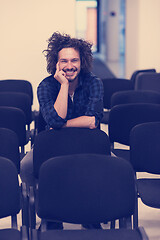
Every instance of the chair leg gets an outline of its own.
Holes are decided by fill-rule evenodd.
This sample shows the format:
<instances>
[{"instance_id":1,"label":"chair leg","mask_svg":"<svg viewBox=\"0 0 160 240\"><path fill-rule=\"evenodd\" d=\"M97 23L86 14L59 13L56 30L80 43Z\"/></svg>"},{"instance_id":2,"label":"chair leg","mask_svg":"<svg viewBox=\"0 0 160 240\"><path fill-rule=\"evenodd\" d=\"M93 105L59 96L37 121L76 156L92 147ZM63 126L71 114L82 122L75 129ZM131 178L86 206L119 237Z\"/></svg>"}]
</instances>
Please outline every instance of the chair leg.
<instances>
[{"instance_id":1,"label":"chair leg","mask_svg":"<svg viewBox=\"0 0 160 240\"><path fill-rule=\"evenodd\" d=\"M133 228L138 228L138 192L135 200L135 210L133 216Z\"/></svg>"},{"instance_id":2,"label":"chair leg","mask_svg":"<svg viewBox=\"0 0 160 240\"><path fill-rule=\"evenodd\" d=\"M119 220L119 228L125 228L125 224L126 226L124 219L122 218L120 219Z\"/></svg>"},{"instance_id":3,"label":"chair leg","mask_svg":"<svg viewBox=\"0 0 160 240\"><path fill-rule=\"evenodd\" d=\"M136 189L135 193L136 191L135 202L135 210L133 216L133 228L138 228L138 200L139 196L137 186L136 184ZM137 179L137 174L135 172L135 183Z\"/></svg>"},{"instance_id":4,"label":"chair leg","mask_svg":"<svg viewBox=\"0 0 160 240\"><path fill-rule=\"evenodd\" d=\"M22 225L24 225L27 227L27 231L29 228L29 199L27 190L27 186L26 185L23 181L21 185L22 199Z\"/></svg>"},{"instance_id":5,"label":"chair leg","mask_svg":"<svg viewBox=\"0 0 160 240\"><path fill-rule=\"evenodd\" d=\"M17 217L18 216L14 215L12 216L11 217L11 224L12 228L17 229Z\"/></svg>"},{"instance_id":6,"label":"chair leg","mask_svg":"<svg viewBox=\"0 0 160 240\"><path fill-rule=\"evenodd\" d=\"M112 222L111 220L110 227L111 229L115 229L115 220L113 220Z\"/></svg>"},{"instance_id":7,"label":"chair leg","mask_svg":"<svg viewBox=\"0 0 160 240\"><path fill-rule=\"evenodd\" d=\"M34 187L31 186L30 188L29 195L29 220L30 224L29 224L31 229L35 229L36 227L36 217L35 202L35 198Z\"/></svg>"}]
</instances>

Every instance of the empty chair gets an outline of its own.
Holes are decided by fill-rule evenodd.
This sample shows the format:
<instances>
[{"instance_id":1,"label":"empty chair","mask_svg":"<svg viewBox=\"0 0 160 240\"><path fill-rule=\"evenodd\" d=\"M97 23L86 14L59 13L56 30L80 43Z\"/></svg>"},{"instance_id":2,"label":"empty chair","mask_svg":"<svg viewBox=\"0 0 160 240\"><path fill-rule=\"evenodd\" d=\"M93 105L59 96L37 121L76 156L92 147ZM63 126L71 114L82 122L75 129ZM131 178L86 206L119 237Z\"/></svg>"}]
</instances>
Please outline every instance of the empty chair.
<instances>
[{"instance_id":1,"label":"empty chair","mask_svg":"<svg viewBox=\"0 0 160 240\"><path fill-rule=\"evenodd\" d=\"M39 172L40 167L42 163L52 157L63 155L66 155L82 153L93 153L110 155L110 143L108 135L106 133L99 129L77 128L63 128L61 129L55 130L51 130L43 131L36 136L33 151L33 164L35 177L38 178Z\"/></svg>"},{"instance_id":2,"label":"empty chair","mask_svg":"<svg viewBox=\"0 0 160 240\"><path fill-rule=\"evenodd\" d=\"M21 193L18 180L18 173L16 168L14 164L8 159L0 156L0 191L1 195L0 200L0 219L11 216L11 224L10 228L4 229L0 229L0 239L15 240L28 240L28 235L27 231L28 223L27 217L28 219L27 208L27 199L25 198L21 199L25 196L25 189L22 190L22 191L24 195L21 195ZM17 221L17 215L20 211L21 207L23 209L22 214L26 214L26 215L22 217L21 230L21 231L18 230Z\"/></svg>"},{"instance_id":3,"label":"empty chair","mask_svg":"<svg viewBox=\"0 0 160 240\"><path fill-rule=\"evenodd\" d=\"M129 150L130 144L130 132L132 128L138 124L144 123L147 122L151 122L160 121L160 108L159 104L143 103L133 103L131 104L125 104L117 105L112 108L111 109L109 117L109 135L110 141L112 144L112 151L115 155L123 157L128 160L130 159L130 154ZM115 143L118 143L126 145L128 149L124 149L120 147L116 148Z\"/></svg>"},{"instance_id":4,"label":"empty chair","mask_svg":"<svg viewBox=\"0 0 160 240\"><path fill-rule=\"evenodd\" d=\"M153 91L160 92L160 73L142 73L138 75L136 79L135 86L135 90L148 90Z\"/></svg>"},{"instance_id":5,"label":"empty chair","mask_svg":"<svg viewBox=\"0 0 160 240\"><path fill-rule=\"evenodd\" d=\"M134 91L136 90L131 90L129 91L122 91L114 93L111 98L111 107L115 106L116 105L122 104L135 103L149 103L160 104L160 93L151 91L144 90L140 90Z\"/></svg>"},{"instance_id":6,"label":"empty chair","mask_svg":"<svg viewBox=\"0 0 160 240\"><path fill-rule=\"evenodd\" d=\"M101 80L103 80L104 92L104 96L103 101L104 105L104 109L106 109L103 114L104 114L103 119L102 117L101 123L108 124L109 115L109 111L111 107L111 98L113 94L114 93L120 91L132 90L134 89L133 84L130 80L126 79L114 78L108 78L104 79Z\"/></svg>"},{"instance_id":7,"label":"empty chair","mask_svg":"<svg viewBox=\"0 0 160 240\"><path fill-rule=\"evenodd\" d=\"M160 154L160 122L152 122L140 124L136 126L131 130L130 139L130 147L131 145L130 154L130 161L136 173L139 172L144 172L151 173L153 177L138 177L137 182L137 189L138 195L144 204L150 207L156 208L160 208L160 160L159 162ZM138 213L135 221L138 226ZM159 176L157 179L157 174ZM137 205L138 207L138 200Z\"/></svg>"},{"instance_id":8,"label":"empty chair","mask_svg":"<svg viewBox=\"0 0 160 240\"><path fill-rule=\"evenodd\" d=\"M31 82L27 80L17 79L3 79L5 80L0 80L0 92L17 92L27 94L30 98L31 103L32 117L32 122L33 120L35 125L35 119L37 112L37 111L32 109L33 103L33 88Z\"/></svg>"},{"instance_id":9,"label":"empty chair","mask_svg":"<svg viewBox=\"0 0 160 240\"><path fill-rule=\"evenodd\" d=\"M24 93L28 95L29 95L29 96L31 100L31 106L33 103L33 92L32 85L29 81L25 80L17 79L6 79L4 80L0 80L0 92L19 92Z\"/></svg>"},{"instance_id":10,"label":"empty chair","mask_svg":"<svg viewBox=\"0 0 160 240\"><path fill-rule=\"evenodd\" d=\"M135 84L136 80L139 74L144 73L153 73L157 71L153 68L151 69L143 69L134 71L132 75L130 80L132 81L135 86Z\"/></svg>"},{"instance_id":11,"label":"empty chair","mask_svg":"<svg viewBox=\"0 0 160 240\"><path fill-rule=\"evenodd\" d=\"M30 125L32 121L32 116L31 103L31 99L28 94L19 92L0 92L0 106L6 106L19 108L24 112L26 119L26 124L28 127L28 129L30 129Z\"/></svg>"},{"instance_id":12,"label":"empty chair","mask_svg":"<svg viewBox=\"0 0 160 240\"><path fill-rule=\"evenodd\" d=\"M131 218L134 212L135 202L135 185L134 172L130 164L121 158L117 158L105 155L91 154L78 154L76 155L69 155L52 158L41 165L39 177L38 199L34 200L37 202L37 214L42 220L41 232L36 236L36 230L33 230L33 239L56 239L81 239L85 240L90 239L124 239L132 239L136 240L141 239L148 239L143 228L143 236L141 233L140 228L132 229ZM87 224L115 220L122 219L119 229L95 230L52 230L46 231L46 220L60 221L77 224Z\"/></svg>"},{"instance_id":13,"label":"empty chair","mask_svg":"<svg viewBox=\"0 0 160 240\"><path fill-rule=\"evenodd\" d=\"M16 133L10 129L4 128L0 128L0 156L7 158L12 161L15 165L18 171L19 174L20 172L20 159L19 144L18 137Z\"/></svg>"},{"instance_id":14,"label":"empty chair","mask_svg":"<svg viewBox=\"0 0 160 240\"><path fill-rule=\"evenodd\" d=\"M99 154L110 155L110 143L108 135L106 133L99 129L77 128L64 128L57 130L51 130L43 131L38 134L35 139L33 151L33 173L36 185L38 188L39 170L42 164L50 158L58 156L76 154L92 153ZM36 223L35 214L31 215L31 228L35 228Z\"/></svg>"},{"instance_id":15,"label":"empty chair","mask_svg":"<svg viewBox=\"0 0 160 240\"><path fill-rule=\"evenodd\" d=\"M0 128L6 128L10 129L16 133L18 137L19 145L21 149L21 158L25 153L25 145L29 142L29 138L30 136L26 130L26 123L25 116L24 112L20 109L14 107L0 106Z\"/></svg>"}]
</instances>

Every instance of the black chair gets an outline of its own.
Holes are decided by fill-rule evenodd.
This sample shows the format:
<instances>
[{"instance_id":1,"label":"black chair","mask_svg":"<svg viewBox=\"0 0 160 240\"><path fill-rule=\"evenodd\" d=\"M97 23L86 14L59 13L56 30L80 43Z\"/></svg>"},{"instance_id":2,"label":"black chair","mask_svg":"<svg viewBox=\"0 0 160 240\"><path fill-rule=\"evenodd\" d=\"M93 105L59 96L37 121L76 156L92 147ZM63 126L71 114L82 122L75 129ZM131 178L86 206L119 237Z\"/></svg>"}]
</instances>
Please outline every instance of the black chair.
<instances>
[{"instance_id":1,"label":"black chair","mask_svg":"<svg viewBox=\"0 0 160 240\"><path fill-rule=\"evenodd\" d=\"M15 165L17 169L18 173L20 173L20 158L19 145L18 138L17 134L13 131L9 129L5 128L0 128L0 156L10 159Z\"/></svg>"},{"instance_id":2,"label":"black chair","mask_svg":"<svg viewBox=\"0 0 160 240\"><path fill-rule=\"evenodd\" d=\"M17 92L24 93L28 95L29 95L29 96L31 100L31 105L33 105L33 92L32 85L29 81L25 80L17 79L7 79L3 80L0 80L0 92Z\"/></svg>"},{"instance_id":3,"label":"black chair","mask_svg":"<svg viewBox=\"0 0 160 240\"><path fill-rule=\"evenodd\" d=\"M104 96L103 100L104 106L104 111L103 113L104 115L101 121L101 123L108 124L109 118L109 112L111 108L111 98L113 94L114 93L120 91L132 90L134 89L134 85L133 84L130 80L126 79L116 78L105 78L107 79L102 79L104 88Z\"/></svg>"},{"instance_id":4,"label":"black chair","mask_svg":"<svg viewBox=\"0 0 160 240\"><path fill-rule=\"evenodd\" d=\"M140 172L144 172L151 173L152 177L147 178L147 175L145 178L139 177L136 182L137 186L137 197L139 197L145 205L154 208L160 208L160 176L157 179L157 175L160 175L160 164L159 158L160 154L160 122L152 122L140 124L136 126L131 130L130 139L130 147L131 145L130 154L130 161L135 171L135 173ZM135 220L135 223L138 227L138 199L137 201L137 212Z\"/></svg>"},{"instance_id":5,"label":"black chair","mask_svg":"<svg viewBox=\"0 0 160 240\"><path fill-rule=\"evenodd\" d=\"M63 155L77 154L82 153L93 153L110 155L110 143L108 135L103 131L99 129L77 128L61 128L63 129L42 131L36 136L33 151L33 163L35 178L38 178L39 172L40 167L42 163L52 157Z\"/></svg>"},{"instance_id":6,"label":"black chair","mask_svg":"<svg viewBox=\"0 0 160 240\"><path fill-rule=\"evenodd\" d=\"M36 132L37 134L41 132L42 131L46 130L46 125L47 125L44 119L40 110L39 111L36 116Z\"/></svg>"},{"instance_id":7,"label":"black chair","mask_svg":"<svg viewBox=\"0 0 160 240\"><path fill-rule=\"evenodd\" d=\"M31 103L31 99L28 94L19 92L0 92L0 106L6 106L19 108L24 112L26 120L26 124L28 128L29 129L30 129L30 125L32 121L32 116Z\"/></svg>"},{"instance_id":8,"label":"black chair","mask_svg":"<svg viewBox=\"0 0 160 240\"><path fill-rule=\"evenodd\" d=\"M5 80L0 80L0 92L17 92L27 94L30 98L31 103L32 117L32 121L34 121L34 125L36 124L35 121L37 113L37 111L32 109L33 103L33 88L31 82L27 80L17 79L3 79ZM35 125L34 128L35 130Z\"/></svg>"},{"instance_id":9,"label":"black chair","mask_svg":"<svg viewBox=\"0 0 160 240\"><path fill-rule=\"evenodd\" d=\"M38 188L39 170L42 164L50 158L63 155L79 154L86 153L90 153L110 155L110 143L108 135L106 133L99 129L77 128L63 128L58 130L51 130L43 131L38 134L35 139L33 151L33 169L36 187L34 189ZM36 224L35 212L31 217L31 228L35 228Z\"/></svg>"},{"instance_id":10,"label":"black chair","mask_svg":"<svg viewBox=\"0 0 160 240\"><path fill-rule=\"evenodd\" d=\"M21 149L20 154L21 152L21 158L24 156L25 152L25 146L29 141L30 135L28 131L26 131L26 123L25 116L24 112L20 109L19 108L11 107L0 106L0 128L6 128L10 129L16 133L18 137L19 145Z\"/></svg>"},{"instance_id":11,"label":"black chair","mask_svg":"<svg viewBox=\"0 0 160 240\"><path fill-rule=\"evenodd\" d=\"M138 75L136 79L135 86L135 90L148 90L153 91L160 92L160 73L142 73Z\"/></svg>"},{"instance_id":12,"label":"black chair","mask_svg":"<svg viewBox=\"0 0 160 240\"><path fill-rule=\"evenodd\" d=\"M26 188L24 188L24 183L22 189L22 193L21 195L21 190L19 186L18 177L18 173L16 168L14 164L8 159L0 156L0 190L1 194L0 201L0 219L5 218L10 216L11 218L11 226L10 228L0 229L0 239L15 240L28 240L28 210L26 194ZM20 211L22 208L22 220L21 229L19 232L17 225L17 215Z\"/></svg>"},{"instance_id":13,"label":"black chair","mask_svg":"<svg viewBox=\"0 0 160 240\"><path fill-rule=\"evenodd\" d=\"M121 158L117 158L105 155L91 154L76 154L52 158L42 164L40 169L37 208L37 214L42 220L41 232L38 235L36 230L33 230L32 239L50 240L51 239L81 239L85 240L90 239L115 239L132 239L136 240L141 239L148 239L143 228L132 229L131 217L134 213L135 201L135 185L134 172L130 164ZM120 218L119 229L79 230L52 230L46 231L46 220L60 221L77 224L85 224L116 220Z\"/></svg>"},{"instance_id":14,"label":"black chair","mask_svg":"<svg viewBox=\"0 0 160 240\"><path fill-rule=\"evenodd\" d=\"M111 98L111 107L115 106L116 105L122 104L137 103L149 103L160 104L160 93L151 91L144 90L140 90L134 91L136 90L131 90L129 91L122 91L114 93Z\"/></svg>"},{"instance_id":15,"label":"black chair","mask_svg":"<svg viewBox=\"0 0 160 240\"><path fill-rule=\"evenodd\" d=\"M135 84L136 80L139 75L139 74L144 73L153 73L157 71L153 68L151 69L143 69L134 71L132 75L130 80L133 82L133 83L135 87Z\"/></svg>"},{"instance_id":16,"label":"black chair","mask_svg":"<svg viewBox=\"0 0 160 240\"><path fill-rule=\"evenodd\" d=\"M138 124L144 123L147 122L151 122L160 121L160 108L159 104L143 103L135 103L131 104L125 104L117 105L112 108L111 109L109 117L109 135L110 141L112 145L112 152L117 156L123 157L124 158L128 160L130 160L130 150L129 152L130 144L130 132L132 128ZM121 149L121 145L119 148L115 147L115 143L119 143L127 146L127 149L124 149L124 145Z\"/></svg>"}]
</instances>

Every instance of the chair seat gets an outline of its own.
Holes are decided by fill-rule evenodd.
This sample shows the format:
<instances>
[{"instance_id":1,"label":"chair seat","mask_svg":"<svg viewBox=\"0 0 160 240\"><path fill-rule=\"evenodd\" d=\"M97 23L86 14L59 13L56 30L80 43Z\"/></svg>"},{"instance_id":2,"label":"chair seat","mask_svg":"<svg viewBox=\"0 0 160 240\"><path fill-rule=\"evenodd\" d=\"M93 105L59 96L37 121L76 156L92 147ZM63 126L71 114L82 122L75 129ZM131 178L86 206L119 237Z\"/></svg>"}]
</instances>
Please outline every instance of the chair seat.
<instances>
[{"instance_id":1,"label":"chair seat","mask_svg":"<svg viewBox=\"0 0 160 240\"><path fill-rule=\"evenodd\" d=\"M7 240L21 240L21 232L15 229L1 229L0 232L0 239Z\"/></svg>"},{"instance_id":2,"label":"chair seat","mask_svg":"<svg viewBox=\"0 0 160 240\"><path fill-rule=\"evenodd\" d=\"M160 179L154 179L148 178L150 179L144 179L142 178L137 180L137 184L138 192L143 203L147 205L148 206L155 208L160 208Z\"/></svg>"},{"instance_id":3,"label":"chair seat","mask_svg":"<svg viewBox=\"0 0 160 240\"><path fill-rule=\"evenodd\" d=\"M108 230L52 230L44 232L40 234L40 240L53 240L51 239L58 240L83 240L81 239L86 240L90 239L95 240L107 240L105 239L113 240L117 240L121 239L126 240L140 240L143 238L138 230L122 229L110 229Z\"/></svg>"},{"instance_id":4,"label":"chair seat","mask_svg":"<svg viewBox=\"0 0 160 240\"><path fill-rule=\"evenodd\" d=\"M130 161L130 150L124 149L114 149L113 148L112 153L114 153L114 155L115 155L122 158L127 159L125 160Z\"/></svg>"}]
</instances>

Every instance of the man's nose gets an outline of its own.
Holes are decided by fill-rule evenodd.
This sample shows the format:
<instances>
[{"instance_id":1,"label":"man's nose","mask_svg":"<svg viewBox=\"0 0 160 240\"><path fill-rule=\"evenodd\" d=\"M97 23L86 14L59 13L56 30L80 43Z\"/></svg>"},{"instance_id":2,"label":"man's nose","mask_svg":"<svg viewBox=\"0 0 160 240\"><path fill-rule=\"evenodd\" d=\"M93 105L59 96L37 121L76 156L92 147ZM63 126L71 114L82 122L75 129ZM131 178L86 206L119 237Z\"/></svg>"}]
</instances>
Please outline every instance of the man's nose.
<instances>
[{"instance_id":1,"label":"man's nose","mask_svg":"<svg viewBox=\"0 0 160 240\"><path fill-rule=\"evenodd\" d=\"M69 69L73 68L73 65L71 61L68 61L67 66L68 70Z\"/></svg>"}]
</instances>

